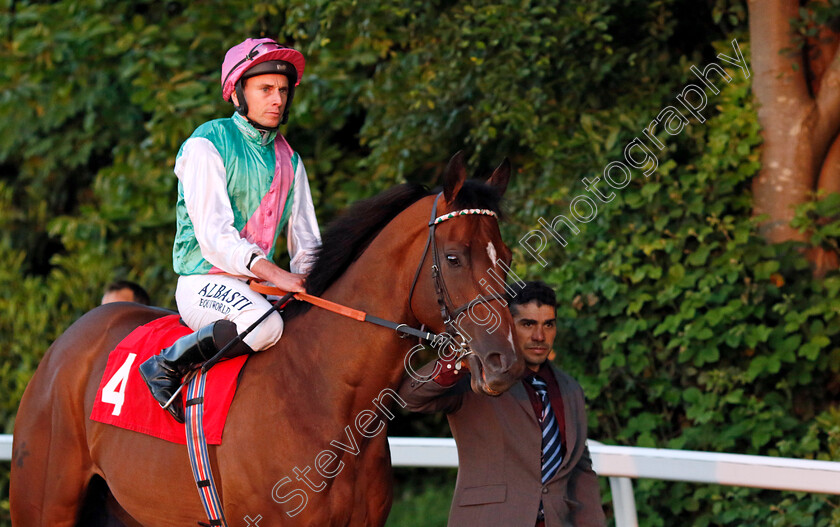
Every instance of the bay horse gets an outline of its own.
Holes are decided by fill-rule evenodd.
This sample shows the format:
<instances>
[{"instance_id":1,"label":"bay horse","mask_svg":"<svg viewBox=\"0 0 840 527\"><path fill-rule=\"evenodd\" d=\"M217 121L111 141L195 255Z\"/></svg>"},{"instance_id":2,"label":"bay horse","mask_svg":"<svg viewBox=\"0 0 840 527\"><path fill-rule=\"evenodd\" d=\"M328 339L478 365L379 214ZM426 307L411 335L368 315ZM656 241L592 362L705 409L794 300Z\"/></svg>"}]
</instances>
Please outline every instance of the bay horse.
<instances>
[{"instance_id":1,"label":"bay horse","mask_svg":"<svg viewBox=\"0 0 840 527\"><path fill-rule=\"evenodd\" d=\"M276 345L249 358L229 412L222 445L210 447L210 459L228 524L234 526L316 525L321 526L383 526L392 502L390 456L385 433L369 433L382 428L366 411L378 410L378 422L396 400L395 389L404 373L403 361L416 340L399 338L393 330L346 318L318 308L290 308L284 313L285 333ZM88 419L109 352L134 328L169 313L125 302L97 307L80 318L51 345L23 395L15 426L10 490L12 523L17 527L126 526L184 527L207 524L189 464L186 447ZM487 291L480 286L488 269L501 270L498 260L510 265L511 253L501 239L497 219L491 215L463 215L439 224L435 236L427 236L434 202L439 215L466 209L489 209L497 212L511 173L506 159L485 182L468 180L460 152L446 166L441 199L421 186L405 184L354 205L326 230L318 259L307 281L308 292L386 319L441 332L445 330L438 293L441 282L447 292L442 303L461 307ZM471 337L469 360L474 391L498 395L518 380L525 366L512 338L512 320L499 296L485 303L501 316L496 330L491 333L477 321L464 319L461 326ZM440 281L432 277L432 260L439 264ZM324 479L321 469L338 474ZM431 237L432 250L423 247ZM347 448L331 446L336 440ZM318 453L334 452L323 459Z\"/></svg>"}]
</instances>

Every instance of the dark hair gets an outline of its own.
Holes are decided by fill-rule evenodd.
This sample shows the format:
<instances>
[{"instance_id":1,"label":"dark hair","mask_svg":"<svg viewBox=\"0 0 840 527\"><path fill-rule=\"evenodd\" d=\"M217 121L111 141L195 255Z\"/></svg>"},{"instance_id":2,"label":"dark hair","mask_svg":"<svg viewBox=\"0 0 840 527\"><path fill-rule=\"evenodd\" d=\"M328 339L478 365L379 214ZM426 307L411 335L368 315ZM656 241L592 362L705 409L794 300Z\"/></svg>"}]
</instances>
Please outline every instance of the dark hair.
<instances>
[{"instance_id":1,"label":"dark hair","mask_svg":"<svg viewBox=\"0 0 840 527\"><path fill-rule=\"evenodd\" d=\"M126 280L119 280L111 283L105 288L105 293L122 290L123 289L130 289L134 296L136 304L137 303L145 305L151 305L150 297L146 290L141 286L134 282Z\"/></svg>"},{"instance_id":2,"label":"dark hair","mask_svg":"<svg viewBox=\"0 0 840 527\"><path fill-rule=\"evenodd\" d=\"M524 287L515 289L511 286L508 287L509 309L514 315L517 311L517 306L527 304L532 302L536 302L538 306L547 305L552 307L556 311L557 303L555 291L545 283L541 281L529 281L524 283Z\"/></svg>"}]
</instances>

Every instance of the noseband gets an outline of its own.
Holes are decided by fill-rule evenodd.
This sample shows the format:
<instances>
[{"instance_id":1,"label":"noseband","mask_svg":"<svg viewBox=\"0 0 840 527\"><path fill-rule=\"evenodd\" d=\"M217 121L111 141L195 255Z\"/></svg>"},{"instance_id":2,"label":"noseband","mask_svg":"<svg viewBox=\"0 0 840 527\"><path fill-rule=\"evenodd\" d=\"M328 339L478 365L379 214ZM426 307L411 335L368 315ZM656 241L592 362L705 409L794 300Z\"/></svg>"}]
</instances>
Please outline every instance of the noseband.
<instances>
[{"instance_id":1,"label":"noseband","mask_svg":"<svg viewBox=\"0 0 840 527\"><path fill-rule=\"evenodd\" d=\"M450 219L468 215L481 215L498 217L497 213L488 209L464 209L452 212L436 217L438 201L444 193L439 193L434 200L429 223L429 232L424 250L414 276L409 295L409 309L413 312L411 305L413 294L427 255L431 246L432 258L431 273L440 310L446 333L451 337L457 336L460 342L450 342L449 346L455 351L458 364L460 365L460 360L472 353L467 340L455 323L460 315L472 306L496 300L504 300L504 295L497 293L488 296L480 295L474 299L454 309L450 308L453 303L442 274L439 252L435 238L436 226Z\"/></svg>"}]
</instances>

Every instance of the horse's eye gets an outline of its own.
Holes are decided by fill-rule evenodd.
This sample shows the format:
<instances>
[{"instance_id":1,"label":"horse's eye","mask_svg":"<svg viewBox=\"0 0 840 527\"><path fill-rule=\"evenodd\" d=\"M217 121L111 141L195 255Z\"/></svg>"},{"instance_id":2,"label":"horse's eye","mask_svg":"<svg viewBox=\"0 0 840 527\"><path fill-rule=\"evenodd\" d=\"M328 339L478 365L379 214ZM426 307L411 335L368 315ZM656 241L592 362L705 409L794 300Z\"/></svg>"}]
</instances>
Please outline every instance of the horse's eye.
<instances>
[{"instance_id":1,"label":"horse's eye","mask_svg":"<svg viewBox=\"0 0 840 527\"><path fill-rule=\"evenodd\" d=\"M460 262L457 256L453 255L447 255L446 257L448 262L451 266L456 267L460 266Z\"/></svg>"}]
</instances>

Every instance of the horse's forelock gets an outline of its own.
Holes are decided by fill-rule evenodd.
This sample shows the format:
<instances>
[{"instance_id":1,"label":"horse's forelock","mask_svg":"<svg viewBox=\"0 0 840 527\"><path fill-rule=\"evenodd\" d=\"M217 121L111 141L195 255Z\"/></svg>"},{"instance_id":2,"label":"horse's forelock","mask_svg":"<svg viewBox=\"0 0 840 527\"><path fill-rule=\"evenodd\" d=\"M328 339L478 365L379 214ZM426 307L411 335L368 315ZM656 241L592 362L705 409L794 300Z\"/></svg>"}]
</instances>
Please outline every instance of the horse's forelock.
<instances>
[{"instance_id":1,"label":"horse's forelock","mask_svg":"<svg viewBox=\"0 0 840 527\"><path fill-rule=\"evenodd\" d=\"M495 188L479 180L467 180L462 187L455 199L454 210L465 209L488 209L496 212L501 220L503 216L503 212L501 208L502 197Z\"/></svg>"}]
</instances>

